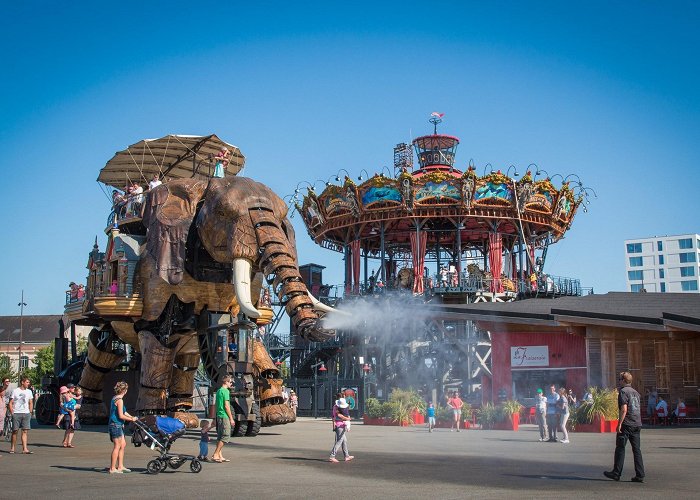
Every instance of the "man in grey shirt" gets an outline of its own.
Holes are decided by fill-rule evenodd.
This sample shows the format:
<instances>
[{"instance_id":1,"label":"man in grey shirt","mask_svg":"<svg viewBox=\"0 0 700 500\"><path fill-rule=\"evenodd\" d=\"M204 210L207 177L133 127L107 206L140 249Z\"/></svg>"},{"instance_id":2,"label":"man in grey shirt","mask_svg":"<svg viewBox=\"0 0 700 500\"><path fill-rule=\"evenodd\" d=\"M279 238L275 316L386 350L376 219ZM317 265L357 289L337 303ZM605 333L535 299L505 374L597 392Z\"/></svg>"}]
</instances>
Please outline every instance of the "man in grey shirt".
<instances>
[{"instance_id":1,"label":"man in grey shirt","mask_svg":"<svg viewBox=\"0 0 700 500\"><path fill-rule=\"evenodd\" d=\"M617 431L613 471L604 471L605 476L616 481L620 480L624 464L626 443L629 439L633 453L635 469L635 476L630 480L634 482L643 483L645 474L640 444L640 433L642 424L641 417L641 398L638 392L631 387L632 375L628 372L621 372L619 377L620 389L618 397L619 419Z\"/></svg>"}]
</instances>

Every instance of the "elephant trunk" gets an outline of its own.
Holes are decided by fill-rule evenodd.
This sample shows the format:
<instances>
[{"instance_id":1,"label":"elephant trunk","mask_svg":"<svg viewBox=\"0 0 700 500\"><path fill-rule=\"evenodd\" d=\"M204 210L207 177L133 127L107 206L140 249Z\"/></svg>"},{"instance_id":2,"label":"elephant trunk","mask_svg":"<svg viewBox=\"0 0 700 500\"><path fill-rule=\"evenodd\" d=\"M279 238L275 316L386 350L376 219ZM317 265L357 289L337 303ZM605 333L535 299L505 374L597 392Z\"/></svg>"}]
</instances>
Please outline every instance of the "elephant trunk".
<instances>
[{"instance_id":1,"label":"elephant trunk","mask_svg":"<svg viewBox=\"0 0 700 500\"><path fill-rule=\"evenodd\" d=\"M291 319L295 330L305 339L313 341L322 341L334 337L335 331L321 328L318 314L314 309L314 303L306 286L303 282L297 266L295 252L288 236L287 225L282 226L272 211L261 207L257 207L249 211L258 242L259 253L258 266L267 278L268 283L272 283L274 291L285 308L288 315ZM282 224L289 224L286 220Z\"/></svg>"}]
</instances>

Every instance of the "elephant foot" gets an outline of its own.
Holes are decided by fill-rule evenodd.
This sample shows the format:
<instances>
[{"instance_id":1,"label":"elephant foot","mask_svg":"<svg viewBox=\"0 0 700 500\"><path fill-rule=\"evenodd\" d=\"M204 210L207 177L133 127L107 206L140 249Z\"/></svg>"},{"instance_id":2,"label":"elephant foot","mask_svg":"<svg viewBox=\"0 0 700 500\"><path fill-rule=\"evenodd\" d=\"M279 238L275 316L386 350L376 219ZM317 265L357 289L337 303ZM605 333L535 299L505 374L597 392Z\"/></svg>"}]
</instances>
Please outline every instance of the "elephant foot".
<instances>
[{"instance_id":1,"label":"elephant foot","mask_svg":"<svg viewBox=\"0 0 700 500\"><path fill-rule=\"evenodd\" d=\"M79 411L80 420L82 423L95 425L98 424L103 424L107 422L108 418L107 408L103 401L86 401L84 400Z\"/></svg>"},{"instance_id":2,"label":"elephant foot","mask_svg":"<svg viewBox=\"0 0 700 500\"><path fill-rule=\"evenodd\" d=\"M199 428L200 423L198 417L193 413L181 411L175 411L170 414L171 417L179 420L184 423L186 428L190 429L194 429Z\"/></svg>"},{"instance_id":3,"label":"elephant foot","mask_svg":"<svg viewBox=\"0 0 700 500\"><path fill-rule=\"evenodd\" d=\"M288 405L283 403L279 404L273 404L262 407L260 411L261 419L261 425L264 427L279 425L295 422L296 416L293 411Z\"/></svg>"}]
</instances>

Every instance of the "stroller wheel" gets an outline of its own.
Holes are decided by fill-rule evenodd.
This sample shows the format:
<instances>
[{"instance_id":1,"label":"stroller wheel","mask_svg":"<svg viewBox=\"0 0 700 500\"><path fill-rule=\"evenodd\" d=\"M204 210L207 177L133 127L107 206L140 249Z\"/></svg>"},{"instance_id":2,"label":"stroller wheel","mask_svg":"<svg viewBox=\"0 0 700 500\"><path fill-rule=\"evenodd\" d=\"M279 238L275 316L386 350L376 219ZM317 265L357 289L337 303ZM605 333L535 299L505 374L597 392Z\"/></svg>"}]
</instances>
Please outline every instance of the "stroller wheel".
<instances>
[{"instance_id":1,"label":"stroller wheel","mask_svg":"<svg viewBox=\"0 0 700 500\"><path fill-rule=\"evenodd\" d=\"M154 459L154 460L149 461L147 465L147 472L150 474L157 474L162 471L161 470L161 464L159 460Z\"/></svg>"},{"instance_id":2,"label":"stroller wheel","mask_svg":"<svg viewBox=\"0 0 700 500\"><path fill-rule=\"evenodd\" d=\"M202 465L200 461L195 459L191 461L190 467L191 471L195 473L199 473L202 469Z\"/></svg>"}]
</instances>

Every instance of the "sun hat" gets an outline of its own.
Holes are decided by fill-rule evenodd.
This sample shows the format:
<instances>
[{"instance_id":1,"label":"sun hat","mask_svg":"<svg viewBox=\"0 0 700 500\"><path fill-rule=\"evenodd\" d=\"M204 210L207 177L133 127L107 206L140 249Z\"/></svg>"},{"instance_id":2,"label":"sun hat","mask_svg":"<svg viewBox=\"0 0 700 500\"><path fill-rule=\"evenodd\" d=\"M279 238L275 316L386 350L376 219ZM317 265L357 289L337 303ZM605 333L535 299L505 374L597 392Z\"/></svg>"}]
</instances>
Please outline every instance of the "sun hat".
<instances>
[{"instance_id":1,"label":"sun hat","mask_svg":"<svg viewBox=\"0 0 700 500\"><path fill-rule=\"evenodd\" d=\"M75 385L71 383L69 383L65 386L69 389L71 389L75 387Z\"/></svg>"},{"instance_id":2,"label":"sun hat","mask_svg":"<svg viewBox=\"0 0 700 500\"><path fill-rule=\"evenodd\" d=\"M69 389L65 386L61 386L60 389L60 394L63 394L69 392Z\"/></svg>"},{"instance_id":3,"label":"sun hat","mask_svg":"<svg viewBox=\"0 0 700 500\"><path fill-rule=\"evenodd\" d=\"M336 403L338 407L344 409L349 407L349 405L346 400L345 398L341 398L337 400Z\"/></svg>"}]
</instances>

